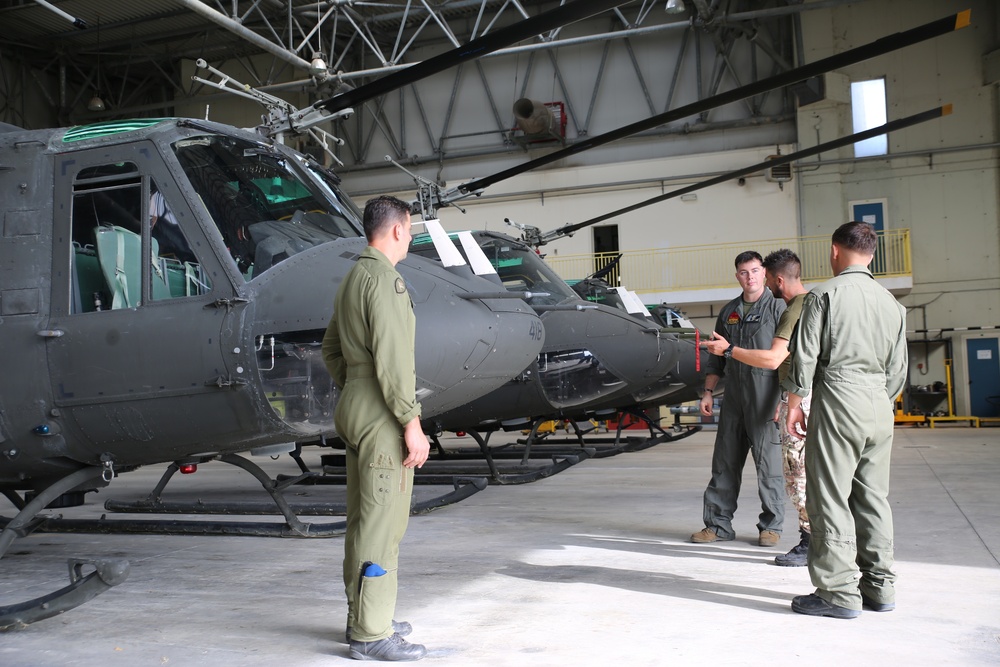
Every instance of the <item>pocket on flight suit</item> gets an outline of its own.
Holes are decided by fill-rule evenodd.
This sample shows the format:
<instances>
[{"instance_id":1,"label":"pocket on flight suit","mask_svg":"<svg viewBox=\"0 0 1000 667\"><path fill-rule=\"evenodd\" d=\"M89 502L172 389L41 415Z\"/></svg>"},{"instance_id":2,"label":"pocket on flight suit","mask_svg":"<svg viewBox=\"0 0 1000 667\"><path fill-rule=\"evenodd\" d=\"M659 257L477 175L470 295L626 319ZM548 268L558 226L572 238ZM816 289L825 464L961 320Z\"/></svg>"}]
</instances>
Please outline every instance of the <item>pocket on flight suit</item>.
<instances>
[{"instance_id":1,"label":"pocket on flight suit","mask_svg":"<svg viewBox=\"0 0 1000 667\"><path fill-rule=\"evenodd\" d=\"M391 623L392 609L394 605L394 586L395 570L386 570L378 564L368 561L363 564L358 584L358 613L355 628L355 633L369 635L381 633Z\"/></svg>"},{"instance_id":2,"label":"pocket on flight suit","mask_svg":"<svg viewBox=\"0 0 1000 667\"><path fill-rule=\"evenodd\" d=\"M769 443L773 446L781 447L782 443L782 426L780 422L776 422L772 420L768 420L768 425L767 430Z\"/></svg>"},{"instance_id":3,"label":"pocket on flight suit","mask_svg":"<svg viewBox=\"0 0 1000 667\"><path fill-rule=\"evenodd\" d=\"M400 439L396 429L391 425L384 425L379 427L374 435L375 451L369 465L371 501L378 505L384 506L390 503L393 495L399 493L401 470L401 462L398 443L387 447L388 442L396 443Z\"/></svg>"}]
</instances>

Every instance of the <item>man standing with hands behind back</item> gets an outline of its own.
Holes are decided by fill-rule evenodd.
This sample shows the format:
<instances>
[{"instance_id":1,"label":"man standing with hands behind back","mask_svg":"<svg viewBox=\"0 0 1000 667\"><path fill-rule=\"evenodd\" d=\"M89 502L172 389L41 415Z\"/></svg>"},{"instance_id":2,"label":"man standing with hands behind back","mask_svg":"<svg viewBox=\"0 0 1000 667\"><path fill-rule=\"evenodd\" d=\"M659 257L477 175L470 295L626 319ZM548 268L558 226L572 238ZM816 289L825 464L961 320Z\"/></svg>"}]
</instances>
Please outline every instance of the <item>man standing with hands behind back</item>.
<instances>
[{"instance_id":1,"label":"man standing with hands behind back","mask_svg":"<svg viewBox=\"0 0 1000 667\"><path fill-rule=\"evenodd\" d=\"M421 407L415 397L415 319L410 297L395 265L406 257L411 238L409 205L394 197L381 196L366 203L363 220L368 245L340 286L322 347L325 364L341 392L334 416L338 435L346 443L347 493L347 527L343 575L348 603L347 635L352 659L406 661L424 658L426 647L402 639L412 630L409 623L393 621L397 589L398 547L408 524L414 467L421 467L429 455L429 443L420 426Z\"/></svg>"},{"instance_id":2,"label":"man standing with hands behind back","mask_svg":"<svg viewBox=\"0 0 1000 667\"><path fill-rule=\"evenodd\" d=\"M778 399L777 372L772 369L755 368L732 357L736 346L746 349L770 349L776 326L786 305L765 288L765 277L761 256L755 251L746 251L735 257L736 277L743 291L720 311L713 336L718 334L731 343L721 356L710 356L706 365L705 393L699 406L703 415L712 416L712 393L723 375L727 377L725 393L713 454L711 479L705 492L703 517L705 528L691 536L691 542L703 543L735 539L732 521L737 505L744 467L748 453L752 454L756 467L759 495L762 507L757 526L759 531L758 545L766 547L775 546L779 542L785 504L780 446L772 419Z\"/></svg>"},{"instance_id":3,"label":"man standing with hands behind back","mask_svg":"<svg viewBox=\"0 0 1000 667\"><path fill-rule=\"evenodd\" d=\"M905 310L886 289L877 283L866 266L872 261L878 238L871 224L850 221L837 229L832 236L830 263L835 276L807 294L797 332L793 339L792 366L783 386L789 393L787 428L792 432L807 425L799 402L811 391L813 395L806 450L807 508L812 531L807 564L816 593L794 597L791 607L797 613L838 618L856 618L864 607L881 613L895 608L892 516L887 497L894 422L893 403L905 383L907 358Z\"/></svg>"}]
</instances>

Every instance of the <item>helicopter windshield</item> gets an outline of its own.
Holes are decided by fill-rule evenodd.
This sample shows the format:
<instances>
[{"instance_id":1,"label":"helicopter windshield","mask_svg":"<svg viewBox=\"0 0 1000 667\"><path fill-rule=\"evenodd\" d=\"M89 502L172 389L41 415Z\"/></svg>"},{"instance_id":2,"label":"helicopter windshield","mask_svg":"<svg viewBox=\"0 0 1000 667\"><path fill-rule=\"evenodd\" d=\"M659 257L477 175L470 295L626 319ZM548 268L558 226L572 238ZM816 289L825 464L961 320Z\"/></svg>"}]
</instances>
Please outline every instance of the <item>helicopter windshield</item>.
<instances>
[{"instance_id":1,"label":"helicopter windshield","mask_svg":"<svg viewBox=\"0 0 1000 667\"><path fill-rule=\"evenodd\" d=\"M548 296L534 296L528 300L529 305L553 305L569 299L578 298L568 285L529 247L503 239L484 237L479 237L480 245L497 272L507 291L528 291L536 293L548 293Z\"/></svg>"},{"instance_id":2,"label":"helicopter windshield","mask_svg":"<svg viewBox=\"0 0 1000 667\"><path fill-rule=\"evenodd\" d=\"M285 155L263 145L225 135L211 135L179 140L172 146L184 171L218 228L240 273L248 280L260 275L279 262L301 251L340 238L361 236L357 210L346 195L341 192L332 178L292 156Z\"/></svg>"},{"instance_id":3,"label":"helicopter windshield","mask_svg":"<svg viewBox=\"0 0 1000 667\"><path fill-rule=\"evenodd\" d=\"M489 235L474 233L474 237L495 269L504 286L508 291L519 292L529 291L537 294L528 300L529 305L554 305L566 300L578 298L569 286L529 247L507 238L499 238ZM439 259L429 234L416 234L410 247L410 252L424 256ZM457 238L457 234L449 234L453 241Z\"/></svg>"}]
</instances>

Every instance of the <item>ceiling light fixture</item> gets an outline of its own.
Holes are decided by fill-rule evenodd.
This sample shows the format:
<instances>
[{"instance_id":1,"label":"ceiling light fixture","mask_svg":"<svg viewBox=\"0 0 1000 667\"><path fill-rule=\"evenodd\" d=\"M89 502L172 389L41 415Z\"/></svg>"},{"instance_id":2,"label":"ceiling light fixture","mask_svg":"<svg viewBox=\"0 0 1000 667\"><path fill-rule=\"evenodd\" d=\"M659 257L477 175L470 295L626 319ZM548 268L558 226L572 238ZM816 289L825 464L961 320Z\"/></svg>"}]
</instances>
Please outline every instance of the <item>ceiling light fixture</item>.
<instances>
[{"instance_id":1,"label":"ceiling light fixture","mask_svg":"<svg viewBox=\"0 0 1000 667\"><path fill-rule=\"evenodd\" d=\"M37 4L57 14L72 23L77 29L85 29L88 27L87 23L84 19L76 17L66 12L50 3L45 0L34 0Z\"/></svg>"},{"instance_id":2,"label":"ceiling light fixture","mask_svg":"<svg viewBox=\"0 0 1000 667\"><path fill-rule=\"evenodd\" d=\"M669 14L679 14L685 12L686 10L683 0L667 0L665 10Z\"/></svg>"},{"instance_id":3,"label":"ceiling light fixture","mask_svg":"<svg viewBox=\"0 0 1000 667\"><path fill-rule=\"evenodd\" d=\"M100 95L101 81L101 56L100 17L98 15L96 36L97 42L97 55L96 84L95 91L92 97L87 104L87 110L94 112L98 112L105 111L106 107L105 102Z\"/></svg>"},{"instance_id":4,"label":"ceiling light fixture","mask_svg":"<svg viewBox=\"0 0 1000 667\"><path fill-rule=\"evenodd\" d=\"M327 64L325 61L321 52L315 52L310 63L309 70L312 75L317 75L327 71Z\"/></svg>"}]
</instances>

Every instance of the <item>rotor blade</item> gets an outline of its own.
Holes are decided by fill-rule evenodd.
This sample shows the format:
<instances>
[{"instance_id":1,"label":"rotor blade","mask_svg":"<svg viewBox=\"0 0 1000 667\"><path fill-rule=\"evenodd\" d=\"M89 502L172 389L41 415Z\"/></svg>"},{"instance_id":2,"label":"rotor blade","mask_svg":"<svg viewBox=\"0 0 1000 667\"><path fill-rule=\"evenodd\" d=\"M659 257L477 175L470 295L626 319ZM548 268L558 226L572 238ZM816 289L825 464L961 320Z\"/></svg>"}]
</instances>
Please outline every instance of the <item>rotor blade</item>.
<instances>
[{"instance_id":1,"label":"rotor blade","mask_svg":"<svg viewBox=\"0 0 1000 667\"><path fill-rule=\"evenodd\" d=\"M600 270L587 277L588 280L593 279L597 279L602 280L613 271L623 257L623 256L620 252L617 257Z\"/></svg>"},{"instance_id":2,"label":"rotor blade","mask_svg":"<svg viewBox=\"0 0 1000 667\"><path fill-rule=\"evenodd\" d=\"M966 10L909 30L884 37L870 43L787 71L781 74L733 89L597 136L575 143L568 147L500 172L494 175L474 180L458 186L458 190L463 193L475 192L501 181L538 167L649 129L733 102L779 88L887 53L968 26L970 21L971 10Z\"/></svg>"},{"instance_id":3,"label":"rotor blade","mask_svg":"<svg viewBox=\"0 0 1000 667\"><path fill-rule=\"evenodd\" d=\"M580 229L626 213L720 183L754 173L770 167L786 164L802 158L811 156L934 119L950 114L952 110L951 103L898 120L892 121L880 126L806 149L760 162L749 167L726 173L691 185L585 221L564 226L543 235L542 240L546 243L574 232Z\"/></svg>"},{"instance_id":4,"label":"rotor blade","mask_svg":"<svg viewBox=\"0 0 1000 667\"><path fill-rule=\"evenodd\" d=\"M628 3L633 0L574 0L551 10L487 34L457 48L428 59L359 87L328 99L316 102L313 107L334 113L397 89L469 60L474 59L547 31L597 14L612 8Z\"/></svg>"}]
</instances>

